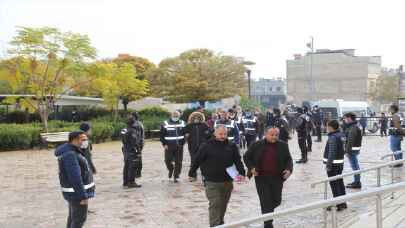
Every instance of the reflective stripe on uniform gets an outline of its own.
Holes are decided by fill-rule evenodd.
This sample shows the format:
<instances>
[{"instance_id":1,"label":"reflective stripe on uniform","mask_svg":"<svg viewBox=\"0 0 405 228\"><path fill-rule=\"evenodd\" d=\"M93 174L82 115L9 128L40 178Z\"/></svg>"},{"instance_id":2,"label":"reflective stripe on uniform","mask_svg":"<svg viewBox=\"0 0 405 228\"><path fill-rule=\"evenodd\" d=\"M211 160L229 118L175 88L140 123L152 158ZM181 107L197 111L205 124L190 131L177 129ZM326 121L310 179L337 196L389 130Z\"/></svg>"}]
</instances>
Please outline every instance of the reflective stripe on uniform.
<instances>
[{"instance_id":1,"label":"reflective stripe on uniform","mask_svg":"<svg viewBox=\"0 0 405 228\"><path fill-rule=\"evenodd\" d=\"M344 162L343 158L342 160L333 160L333 162L331 163L336 164L340 164L344 163ZM329 160L324 158L323 161L325 162L329 162L327 161Z\"/></svg>"},{"instance_id":2,"label":"reflective stripe on uniform","mask_svg":"<svg viewBox=\"0 0 405 228\"><path fill-rule=\"evenodd\" d=\"M63 188L62 186L61 190L62 188L62 192L75 192L74 188ZM84 189L86 190L91 188L95 186L95 183L93 182L87 185L84 185Z\"/></svg>"},{"instance_id":3,"label":"reflective stripe on uniform","mask_svg":"<svg viewBox=\"0 0 405 228\"><path fill-rule=\"evenodd\" d=\"M233 140L235 138L233 137L228 137L228 140Z\"/></svg>"},{"instance_id":4,"label":"reflective stripe on uniform","mask_svg":"<svg viewBox=\"0 0 405 228\"><path fill-rule=\"evenodd\" d=\"M360 147L352 147L352 150L360 150L362 148Z\"/></svg>"},{"instance_id":5,"label":"reflective stripe on uniform","mask_svg":"<svg viewBox=\"0 0 405 228\"><path fill-rule=\"evenodd\" d=\"M179 136L177 137L164 137L166 141L167 140L173 140L184 139L184 136Z\"/></svg>"},{"instance_id":6,"label":"reflective stripe on uniform","mask_svg":"<svg viewBox=\"0 0 405 228\"><path fill-rule=\"evenodd\" d=\"M164 126L166 129L171 128L181 127L185 127L185 125L184 121L180 121L180 124L169 124L166 120L164 123Z\"/></svg>"},{"instance_id":7,"label":"reflective stripe on uniform","mask_svg":"<svg viewBox=\"0 0 405 228\"><path fill-rule=\"evenodd\" d=\"M257 130L254 128L244 128L247 130Z\"/></svg>"}]
</instances>

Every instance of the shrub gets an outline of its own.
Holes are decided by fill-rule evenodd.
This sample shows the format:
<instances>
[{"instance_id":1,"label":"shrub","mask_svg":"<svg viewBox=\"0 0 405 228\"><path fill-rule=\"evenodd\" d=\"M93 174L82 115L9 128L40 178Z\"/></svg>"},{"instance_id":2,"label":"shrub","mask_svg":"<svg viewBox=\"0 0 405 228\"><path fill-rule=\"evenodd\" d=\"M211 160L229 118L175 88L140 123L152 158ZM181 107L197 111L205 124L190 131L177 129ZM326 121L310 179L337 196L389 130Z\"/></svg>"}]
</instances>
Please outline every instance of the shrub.
<instances>
[{"instance_id":1,"label":"shrub","mask_svg":"<svg viewBox=\"0 0 405 228\"><path fill-rule=\"evenodd\" d=\"M138 112L141 118L141 119L145 120L144 119L152 117L158 117L167 118L170 116L170 112L167 110L161 107L157 106L149 108L147 108L143 109Z\"/></svg>"},{"instance_id":2,"label":"shrub","mask_svg":"<svg viewBox=\"0 0 405 228\"><path fill-rule=\"evenodd\" d=\"M33 147L34 142L37 143L39 142L39 136L40 128L36 126L30 125L5 124L4 124L0 124L0 150L8 150L25 149Z\"/></svg>"}]
</instances>

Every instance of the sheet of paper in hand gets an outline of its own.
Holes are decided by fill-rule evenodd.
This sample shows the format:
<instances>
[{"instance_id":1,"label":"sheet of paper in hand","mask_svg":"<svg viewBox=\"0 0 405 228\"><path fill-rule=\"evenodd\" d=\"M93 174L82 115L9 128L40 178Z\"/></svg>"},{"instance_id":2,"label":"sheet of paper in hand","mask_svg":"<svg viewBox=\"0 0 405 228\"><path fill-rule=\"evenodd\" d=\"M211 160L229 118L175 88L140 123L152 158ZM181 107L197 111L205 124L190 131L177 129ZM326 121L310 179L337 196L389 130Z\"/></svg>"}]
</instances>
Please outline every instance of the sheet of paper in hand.
<instances>
[{"instance_id":1,"label":"sheet of paper in hand","mask_svg":"<svg viewBox=\"0 0 405 228\"><path fill-rule=\"evenodd\" d=\"M235 165L233 165L231 166L226 168L226 171L229 176L233 179L236 179L239 174L237 170Z\"/></svg>"}]
</instances>

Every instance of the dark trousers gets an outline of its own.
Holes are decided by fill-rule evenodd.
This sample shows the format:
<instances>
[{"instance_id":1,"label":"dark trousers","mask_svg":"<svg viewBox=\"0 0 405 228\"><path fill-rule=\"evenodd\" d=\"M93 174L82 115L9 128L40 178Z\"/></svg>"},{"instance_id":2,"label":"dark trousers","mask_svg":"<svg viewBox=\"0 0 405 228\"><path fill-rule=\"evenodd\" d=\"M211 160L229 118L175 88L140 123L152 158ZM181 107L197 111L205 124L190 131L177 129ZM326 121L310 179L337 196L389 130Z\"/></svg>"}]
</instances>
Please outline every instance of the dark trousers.
<instances>
[{"instance_id":1,"label":"dark trousers","mask_svg":"<svg viewBox=\"0 0 405 228\"><path fill-rule=\"evenodd\" d=\"M282 196L283 181L280 177L264 176L256 176L255 179L256 187L260 202L262 214L271 213L275 211L273 210L281 204ZM264 228L273 228L273 220L269 220L264 223Z\"/></svg>"},{"instance_id":2,"label":"dark trousers","mask_svg":"<svg viewBox=\"0 0 405 228\"><path fill-rule=\"evenodd\" d=\"M213 227L224 224L224 218L227 207L233 188L233 184L231 181L227 182L213 182L205 181L205 187L206 195L209 202L209 219L210 227Z\"/></svg>"},{"instance_id":3,"label":"dark trousers","mask_svg":"<svg viewBox=\"0 0 405 228\"><path fill-rule=\"evenodd\" d=\"M247 148L249 148L251 144L254 144L252 143L256 142L257 135L255 134L256 135L251 135L247 134L245 137L247 142Z\"/></svg>"},{"instance_id":4,"label":"dark trousers","mask_svg":"<svg viewBox=\"0 0 405 228\"><path fill-rule=\"evenodd\" d=\"M307 137L305 136L298 136L298 141L299 147L301 151L301 158L303 159L307 159L307 150L308 152L307 143Z\"/></svg>"},{"instance_id":5,"label":"dark trousers","mask_svg":"<svg viewBox=\"0 0 405 228\"><path fill-rule=\"evenodd\" d=\"M341 196L346 194L344 183L343 179L337 179L339 180L332 181L331 180L330 185L332 192L333 196L336 197ZM343 165L332 165L331 170L327 172L328 177L331 177L336 176L342 174L343 169Z\"/></svg>"},{"instance_id":6,"label":"dark trousers","mask_svg":"<svg viewBox=\"0 0 405 228\"><path fill-rule=\"evenodd\" d=\"M239 145L242 150L242 148L245 149L246 148L247 140L245 135L240 134L240 141Z\"/></svg>"},{"instance_id":7,"label":"dark trousers","mask_svg":"<svg viewBox=\"0 0 405 228\"><path fill-rule=\"evenodd\" d=\"M188 148L190 156L190 167L192 167L194 161L198 151L198 148L193 150L193 147L192 149L190 145L189 144ZM197 176L197 175L196 171L193 176Z\"/></svg>"},{"instance_id":8,"label":"dark trousers","mask_svg":"<svg viewBox=\"0 0 405 228\"><path fill-rule=\"evenodd\" d=\"M126 160L124 160L123 177L123 185L126 186L131 183L134 183L135 181L135 165L133 161L133 159L129 159L129 158Z\"/></svg>"},{"instance_id":9,"label":"dark trousers","mask_svg":"<svg viewBox=\"0 0 405 228\"><path fill-rule=\"evenodd\" d=\"M80 205L80 201L70 201L69 204L69 213L67 221L67 228L81 228L84 224L87 218L88 205Z\"/></svg>"},{"instance_id":10,"label":"dark trousers","mask_svg":"<svg viewBox=\"0 0 405 228\"><path fill-rule=\"evenodd\" d=\"M322 139L321 124L317 124L315 129L316 129L317 140L319 141L323 140Z\"/></svg>"},{"instance_id":11,"label":"dark trousers","mask_svg":"<svg viewBox=\"0 0 405 228\"><path fill-rule=\"evenodd\" d=\"M306 140L307 145L307 149L308 151L312 151L312 137L310 133L308 133Z\"/></svg>"},{"instance_id":12,"label":"dark trousers","mask_svg":"<svg viewBox=\"0 0 405 228\"><path fill-rule=\"evenodd\" d=\"M386 136L387 136L387 130L385 129L381 129L380 131L381 137Z\"/></svg>"},{"instance_id":13,"label":"dark trousers","mask_svg":"<svg viewBox=\"0 0 405 228\"><path fill-rule=\"evenodd\" d=\"M174 177L177 178L180 176L181 171L182 167L183 155L183 145L168 145L168 150L165 151L165 163L169 172L172 172L174 169ZM173 164L174 161L174 166Z\"/></svg>"}]
</instances>

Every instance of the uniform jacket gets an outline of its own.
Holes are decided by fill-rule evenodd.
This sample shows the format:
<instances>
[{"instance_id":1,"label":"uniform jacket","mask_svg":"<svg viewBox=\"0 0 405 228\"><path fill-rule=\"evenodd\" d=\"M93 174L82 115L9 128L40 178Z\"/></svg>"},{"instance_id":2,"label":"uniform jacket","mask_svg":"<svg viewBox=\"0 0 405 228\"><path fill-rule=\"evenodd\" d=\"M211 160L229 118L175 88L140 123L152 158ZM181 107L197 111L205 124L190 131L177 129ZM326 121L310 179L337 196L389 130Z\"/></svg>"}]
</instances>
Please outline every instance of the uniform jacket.
<instances>
[{"instance_id":1,"label":"uniform jacket","mask_svg":"<svg viewBox=\"0 0 405 228\"><path fill-rule=\"evenodd\" d=\"M329 133L328 136L328 140L325 147L324 152L323 161L327 166L328 167L332 167L332 165L343 165L344 163L344 141L343 143L344 134L339 131L335 131L337 132Z\"/></svg>"},{"instance_id":2,"label":"uniform jacket","mask_svg":"<svg viewBox=\"0 0 405 228\"><path fill-rule=\"evenodd\" d=\"M185 132L184 130L186 125L184 121L183 120L179 120L175 122L171 119L169 119L164 122L161 126L160 135L160 140L163 146L168 145L168 146L172 145L176 145L183 146L185 143Z\"/></svg>"},{"instance_id":3,"label":"uniform jacket","mask_svg":"<svg viewBox=\"0 0 405 228\"><path fill-rule=\"evenodd\" d=\"M88 163L81 150L75 146L69 143L66 143L56 148L55 155L58 159L59 177L60 184L62 189L62 193L64 197L67 201L79 201L90 198L94 197L95 191L95 185L93 181L93 175Z\"/></svg>"}]
</instances>

